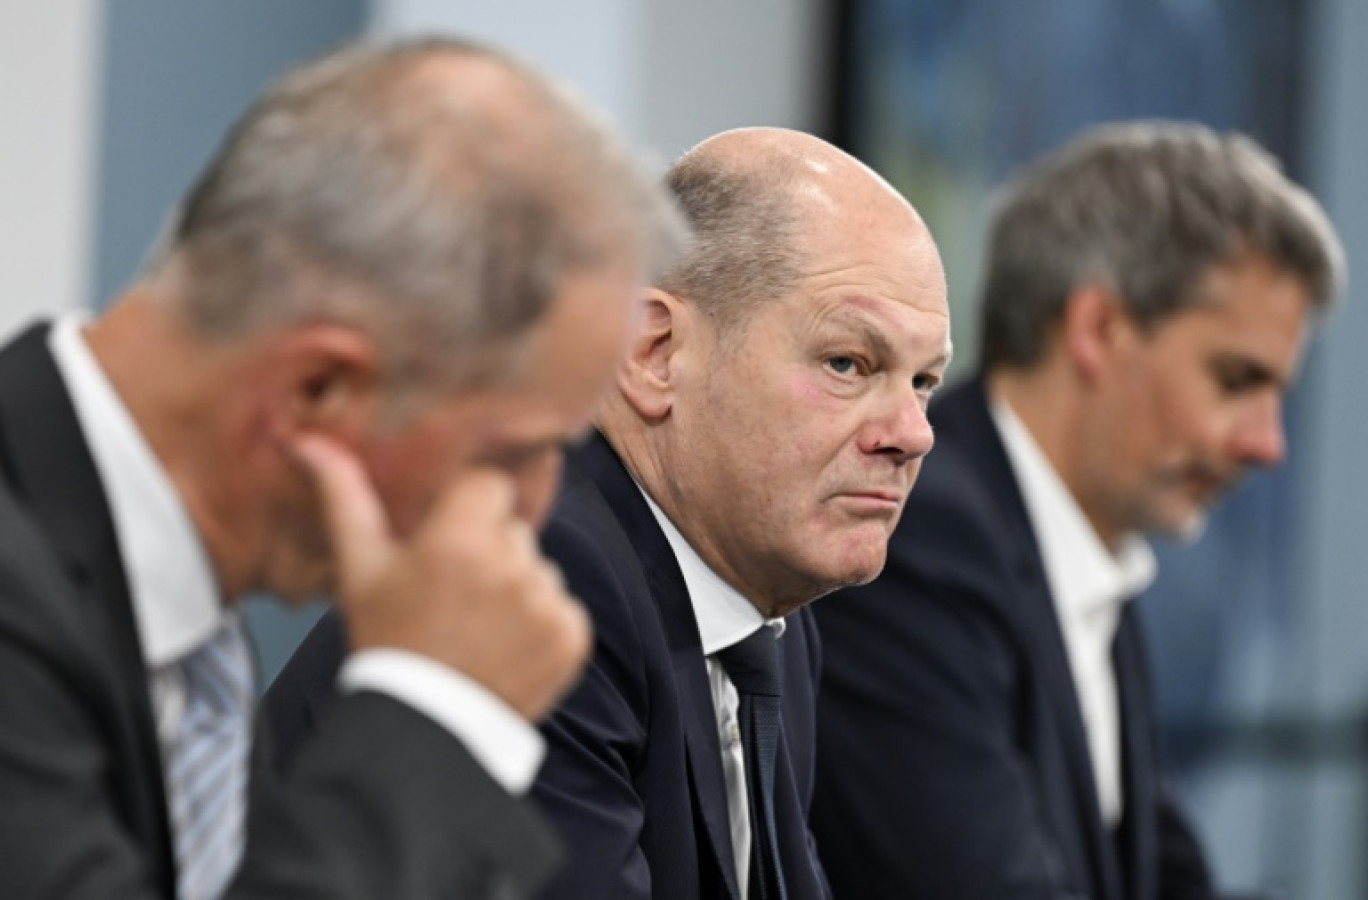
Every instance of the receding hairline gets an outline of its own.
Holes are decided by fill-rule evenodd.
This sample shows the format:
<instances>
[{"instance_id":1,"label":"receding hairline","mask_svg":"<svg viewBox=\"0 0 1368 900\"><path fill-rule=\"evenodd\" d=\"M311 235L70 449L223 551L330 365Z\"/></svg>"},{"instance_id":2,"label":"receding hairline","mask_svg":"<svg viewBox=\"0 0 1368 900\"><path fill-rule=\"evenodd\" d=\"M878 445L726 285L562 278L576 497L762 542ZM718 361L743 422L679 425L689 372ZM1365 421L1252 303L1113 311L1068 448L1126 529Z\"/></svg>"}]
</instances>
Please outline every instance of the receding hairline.
<instances>
[{"instance_id":1,"label":"receding hairline","mask_svg":"<svg viewBox=\"0 0 1368 900\"><path fill-rule=\"evenodd\" d=\"M802 132L778 128L748 128L720 133L689 149L671 168L666 177L695 229L697 240L690 254L660 281L664 290L689 294L720 324L723 331L735 331L765 299L791 291L807 274L830 216L889 215L904 216L912 239L934 243L924 221L911 204L872 168L824 140ZM742 242L753 244L742 253L735 244ZM756 290L736 290L737 283ZM718 216L716 205L726 206Z\"/></svg>"}]
</instances>

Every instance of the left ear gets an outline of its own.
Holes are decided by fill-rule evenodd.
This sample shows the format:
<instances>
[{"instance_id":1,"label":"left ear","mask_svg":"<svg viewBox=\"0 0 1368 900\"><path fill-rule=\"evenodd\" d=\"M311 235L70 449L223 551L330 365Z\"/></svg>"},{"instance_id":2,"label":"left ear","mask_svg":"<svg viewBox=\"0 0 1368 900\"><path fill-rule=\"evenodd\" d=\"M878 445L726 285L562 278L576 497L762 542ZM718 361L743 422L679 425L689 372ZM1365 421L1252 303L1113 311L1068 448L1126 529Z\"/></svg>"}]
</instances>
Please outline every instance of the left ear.
<instances>
[{"instance_id":1,"label":"left ear","mask_svg":"<svg viewBox=\"0 0 1368 900\"><path fill-rule=\"evenodd\" d=\"M1094 283L1074 287L1066 301L1063 323L1063 342L1070 360L1076 372L1087 382L1099 378L1117 355L1137 337L1135 325L1128 312L1121 297L1111 289Z\"/></svg>"},{"instance_id":2,"label":"left ear","mask_svg":"<svg viewBox=\"0 0 1368 900\"><path fill-rule=\"evenodd\" d=\"M266 413L272 431L287 440L303 432L319 432L352 446L369 427L380 399L380 356L371 338L355 328L331 323L318 323L289 328L274 339L266 365L272 390Z\"/></svg>"}]
</instances>

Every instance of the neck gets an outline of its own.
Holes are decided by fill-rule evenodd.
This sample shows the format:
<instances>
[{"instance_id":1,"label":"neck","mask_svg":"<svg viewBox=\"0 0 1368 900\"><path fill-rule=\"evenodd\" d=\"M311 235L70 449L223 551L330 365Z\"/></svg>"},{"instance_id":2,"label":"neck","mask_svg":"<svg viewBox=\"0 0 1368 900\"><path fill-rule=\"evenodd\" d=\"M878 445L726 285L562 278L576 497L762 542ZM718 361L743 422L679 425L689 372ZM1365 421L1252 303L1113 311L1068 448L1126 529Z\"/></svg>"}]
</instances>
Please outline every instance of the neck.
<instances>
[{"instance_id":1,"label":"neck","mask_svg":"<svg viewBox=\"0 0 1368 900\"><path fill-rule=\"evenodd\" d=\"M773 577L785 571L783 566L753 566L757 571L749 571L733 564L731 558L719 547L707 522L693 513L688 485L677 476L686 470L684 463L674 461L662 432L667 423L645 423L630 410L624 410L607 402L598 422L599 427L636 482L658 506L708 568L750 602L767 619L781 618L829 590L814 587L805 581L789 583Z\"/></svg>"},{"instance_id":2,"label":"neck","mask_svg":"<svg viewBox=\"0 0 1368 900\"><path fill-rule=\"evenodd\" d=\"M83 334L90 350L179 495L203 543L223 596L231 600L250 589L248 567L243 564L241 549L228 536L239 532L231 519L215 501L233 483L234 449L225 439L225 422L233 413L224 385L236 383L230 353L195 334L180 314L162 299L134 288Z\"/></svg>"}]
</instances>

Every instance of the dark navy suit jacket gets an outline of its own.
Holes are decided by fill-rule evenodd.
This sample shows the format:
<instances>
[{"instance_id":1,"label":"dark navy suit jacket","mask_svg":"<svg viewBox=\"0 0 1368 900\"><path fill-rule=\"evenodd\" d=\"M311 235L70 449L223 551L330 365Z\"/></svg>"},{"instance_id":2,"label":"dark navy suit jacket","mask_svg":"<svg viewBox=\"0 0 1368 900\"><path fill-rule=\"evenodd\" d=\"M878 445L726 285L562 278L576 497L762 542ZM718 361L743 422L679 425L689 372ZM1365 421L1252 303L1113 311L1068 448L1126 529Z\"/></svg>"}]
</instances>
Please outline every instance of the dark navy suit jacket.
<instances>
[{"instance_id":1,"label":"dark navy suit jacket","mask_svg":"<svg viewBox=\"0 0 1368 900\"><path fill-rule=\"evenodd\" d=\"M1201 852L1160 775L1149 670L1133 603L1123 615L1113 652L1122 722L1124 819L1114 834L1101 820L1084 728L1058 619L1024 501L990 414L982 383L975 379L945 393L930 409L937 438L893 538L886 570L874 583L826 597L816 608L827 651L820 703L819 766L813 823L836 896L857 898L952 898L956 900L1196 900L1213 896Z\"/></svg>"},{"instance_id":2,"label":"dark navy suit jacket","mask_svg":"<svg viewBox=\"0 0 1368 900\"><path fill-rule=\"evenodd\" d=\"M718 730L699 633L683 577L668 543L636 485L606 440L597 435L567 458L564 484L543 536L543 549L562 569L569 589L585 603L594 623L597 646L582 681L543 726L549 752L531 794L569 844L569 861L544 897L559 900L733 900L738 899ZM776 816L781 822L781 853L791 900L827 900L829 894L806 827L814 773L816 687L820 665L818 637L810 610L790 614L780 645L784 672L783 721L785 732L776 781ZM324 618L268 692L267 707L280 742L286 747L303 740L329 699L345 642L336 619Z\"/></svg>"},{"instance_id":3,"label":"dark navy suit jacket","mask_svg":"<svg viewBox=\"0 0 1368 900\"><path fill-rule=\"evenodd\" d=\"M698 628L683 577L666 538L630 476L606 441L597 436L570 460L562 493L544 538L549 553L563 568L569 587L588 605L597 632L595 655L583 681L545 725L550 751L533 793L571 845L569 872L547 896L572 900L584 898L738 898L717 725ZM813 773L815 691L819 670L819 645L811 613L805 609L790 615L780 646L784 671L783 722L786 734L778 767L775 815L783 822L781 854L792 900L819 900L828 894L809 839L807 823Z\"/></svg>"}]
</instances>

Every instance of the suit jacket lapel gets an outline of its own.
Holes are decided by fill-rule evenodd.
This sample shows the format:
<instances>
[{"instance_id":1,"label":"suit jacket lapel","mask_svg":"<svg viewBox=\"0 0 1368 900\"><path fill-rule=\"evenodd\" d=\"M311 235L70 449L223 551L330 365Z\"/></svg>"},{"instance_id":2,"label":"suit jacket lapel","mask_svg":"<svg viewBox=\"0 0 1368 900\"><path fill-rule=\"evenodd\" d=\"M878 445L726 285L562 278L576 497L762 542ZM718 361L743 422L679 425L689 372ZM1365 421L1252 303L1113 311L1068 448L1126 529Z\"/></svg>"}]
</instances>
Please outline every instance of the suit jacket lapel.
<instances>
[{"instance_id":1,"label":"suit jacket lapel","mask_svg":"<svg viewBox=\"0 0 1368 900\"><path fill-rule=\"evenodd\" d=\"M1014 612L1022 628L1041 651L1033 655L1060 728L1071 780L1073 816L1088 826L1084 829L1088 863L1101 894L1097 900L1119 900L1123 895L1120 869L1109 831L1102 821L1090 751L1064 639L1039 548L1021 490L991 415L983 381L976 378L957 396L947 397L948 402L932 409L932 419L939 440L957 432L956 445L969 458L1000 505L1004 544L1012 555L1018 590L1011 599L1020 607Z\"/></svg>"},{"instance_id":2,"label":"suit jacket lapel","mask_svg":"<svg viewBox=\"0 0 1368 900\"><path fill-rule=\"evenodd\" d=\"M174 879L159 747L156 736L145 667L114 527L98 472L90 455L69 396L47 346L47 325L32 327L0 352L0 472L48 540L81 600L82 627L91 633L91 646L106 649L120 675L109 688L117 692L121 708L110 712L110 728L123 733L143 784L122 778L131 817L152 833L145 837L157 845L149 848L158 858L159 877L169 886Z\"/></svg>"},{"instance_id":3,"label":"suit jacket lapel","mask_svg":"<svg viewBox=\"0 0 1368 900\"><path fill-rule=\"evenodd\" d=\"M682 574L668 542L635 483L606 439L597 433L577 455L577 465L593 479L624 528L643 567L667 637L684 717L684 728L694 797L706 830L709 843L731 897L739 899L716 717L695 615Z\"/></svg>"}]
</instances>

